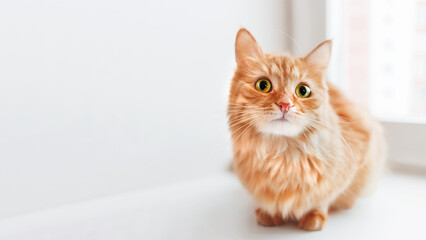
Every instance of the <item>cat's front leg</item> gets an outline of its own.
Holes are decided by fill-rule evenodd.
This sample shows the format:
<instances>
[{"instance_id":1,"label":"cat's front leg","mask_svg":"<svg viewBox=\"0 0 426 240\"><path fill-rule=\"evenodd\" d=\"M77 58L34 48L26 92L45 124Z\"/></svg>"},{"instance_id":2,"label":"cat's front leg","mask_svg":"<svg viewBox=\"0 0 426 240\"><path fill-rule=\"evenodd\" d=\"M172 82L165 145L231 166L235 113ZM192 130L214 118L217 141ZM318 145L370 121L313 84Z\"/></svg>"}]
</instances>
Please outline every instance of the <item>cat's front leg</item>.
<instances>
[{"instance_id":1,"label":"cat's front leg","mask_svg":"<svg viewBox=\"0 0 426 240\"><path fill-rule=\"evenodd\" d=\"M268 226L278 226L284 224L285 222L281 215L281 214L278 213L273 216L260 208L259 208L255 210L257 222L259 225Z\"/></svg>"},{"instance_id":2,"label":"cat's front leg","mask_svg":"<svg viewBox=\"0 0 426 240\"><path fill-rule=\"evenodd\" d=\"M300 227L306 230L313 231L317 231L322 229L328 218L328 216L327 211L323 211L318 209L314 209L305 214L298 222L299 227Z\"/></svg>"}]
</instances>

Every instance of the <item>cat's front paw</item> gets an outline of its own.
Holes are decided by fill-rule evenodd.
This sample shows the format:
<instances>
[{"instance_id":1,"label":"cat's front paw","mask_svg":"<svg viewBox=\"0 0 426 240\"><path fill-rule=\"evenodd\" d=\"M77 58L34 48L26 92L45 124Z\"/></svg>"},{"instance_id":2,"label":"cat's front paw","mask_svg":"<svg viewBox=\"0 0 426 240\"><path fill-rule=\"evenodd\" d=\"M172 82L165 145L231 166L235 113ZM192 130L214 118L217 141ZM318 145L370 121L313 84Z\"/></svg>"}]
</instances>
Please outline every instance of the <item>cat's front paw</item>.
<instances>
[{"instance_id":1,"label":"cat's front paw","mask_svg":"<svg viewBox=\"0 0 426 240\"><path fill-rule=\"evenodd\" d=\"M268 226L277 226L281 225L285 222L279 213L274 216L272 216L268 213L259 208L255 210L257 222L259 225Z\"/></svg>"},{"instance_id":2,"label":"cat's front paw","mask_svg":"<svg viewBox=\"0 0 426 240\"><path fill-rule=\"evenodd\" d=\"M306 230L313 231L317 231L322 229L324 225L327 220L327 215L320 212L321 211L316 210L312 210L301 218L299 221L298 226Z\"/></svg>"}]
</instances>

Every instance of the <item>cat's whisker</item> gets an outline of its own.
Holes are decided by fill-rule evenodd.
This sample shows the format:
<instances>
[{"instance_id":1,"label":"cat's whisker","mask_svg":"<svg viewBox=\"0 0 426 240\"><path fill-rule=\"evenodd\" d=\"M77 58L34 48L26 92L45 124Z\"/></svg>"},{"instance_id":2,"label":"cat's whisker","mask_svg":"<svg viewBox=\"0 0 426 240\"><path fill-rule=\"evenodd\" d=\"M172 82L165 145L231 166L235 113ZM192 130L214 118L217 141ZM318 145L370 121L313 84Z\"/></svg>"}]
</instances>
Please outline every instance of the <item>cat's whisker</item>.
<instances>
[{"instance_id":1,"label":"cat's whisker","mask_svg":"<svg viewBox=\"0 0 426 240\"><path fill-rule=\"evenodd\" d=\"M272 110L272 108L270 107L238 107L234 106L236 107L229 107L226 109L231 110L235 110L233 109L242 110L263 110L268 109Z\"/></svg>"},{"instance_id":2,"label":"cat's whisker","mask_svg":"<svg viewBox=\"0 0 426 240\"><path fill-rule=\"evenodd\" d=\"M297 49L300 53L302 48L300 46L292 36L288 33L282 30L280 30L278 31L286 35L286 37L288 37L292 42Z\"/></svg>"},{"instance_id":3,"label":"cat's whisker","mask_svg":"<svg viewBox=\"0 0 426 240\"><path fill-rule=\"evenodd\" d=\"M349 153L351 157L353 157L353 153L352 150L344 137L340 134L335 131L331 130L333 131L327 131L330 133L334 134L339 137L346 146L346 148L349 152L347 153ZM321 131L320 127L312 123L310 125L316 129L316 130ZM327 129L329 129L328 127Z\"/></svg>"},{"instance_id":4,"label":"cat's whisker","mask_svg":"<svg viewBox=\"0 0 426 240\"><path fill-rule=\"evenodd\" d=\"M325 128L329 129L331 132L336 132L336 130L334 129L332 129L319 121L314 119L310 119L308 120L313 121ZM351 138L347 137L346 137L347 139L352 140Z\"/></svg>"},{"instance_id":5,"label":"cat's whisker","mask_svg":"<svg viewBox=\"0 0 426 240\"><path fill-rule=\"evenodd\" d=\"M236 130L231 132L233 133L231 134L237 134L240 129L241 129L241 131L237 137L233 137L233 143L235 143L240 136L245 132L250 125L252 125L253 121L250 121L245 123Z\"/></svg>"},{"instance_id":6,"label":"cat's whisker","mask_svg":"<svg viewBox=\"0 0 426 240\"><path fill-rule=\"evenodd\" d=\"M313 138L313 134L309 129L309 127L305 127L305 129L308 133L310 137L311 138L307 138L307 140L310 140L308 139ZM323 163L327 166L329 166L329 162L324 159L321 159ZM324 147L321 145L316 146L318 147L324 152L326 152L326 148L325 150ZM305 136L306 138L306 135Z\"/></svg>"},{"instance_id":7,"label":"cat's whisker","mask_svg":"<svg viewBox=\"0 0 426 240\"><path fill-rule=\"evenodd\" d=\"M249 121L248 122L250 123L254 121L254 119L262 115L260 113L259 115L255 115L251 116L252 117L248 119ZM244 125L243 126L239 126L241 127L236 130L232 132L234 133L235 132L236 132L241 129ZM238 123L241 123L239 122L235 123L238 125ZM236 124L231 125L233 126Z\"/></svg>"},{"instance_id":8,"label":"cat's whisker","mask_svg":"<svg viewBox=\"0 0 426 240\"><path fill-rule=\"evenodd\" d=\"M250 116L240 119L234 119L233 121L229 121L230 126L229 127L230 129L236 125L241 124L239 123L245 122L249 120L253 120L258 117L262 115L252 115L254 116Z\"/></svg>"},{"instance_id":9,"label":"cat's whisker","mask_svg":"<svg viewBox=\"0 0 426 240\"><path fill-rule=\"evenodd\" d=\"M235 110L231 110L233 111L228 111L228 115L234 115L239 113L243 114L260 112L265 113L265 111L263 110L237 110L239 111Z\"/></svg>"},{"instance_id":10,"label":"cat's whisker","mask_svg":"<svg viewBox=\"0 0 426 240\"><path fill-rule=\"evenodd\" d=\"M227 107L228 106L242 107L261 108L270 107L268 106L257 106L245 104L238 104L228 103Z\"/></svg>"},{"instance_id":11,"label":"cat's whisker","mask_svg":"<svg viewBox=\"0 0 426 240\"><path fill-rule=\"evenodd\" d=\"M352 121L352 119L339 115L338 114L339 121L344 122L342 123L355 124L360 122L357 121ZM340 118L344 119L349 120L349 122L343 121L340 120Z\"/></svg>"},{"instance_id":12,"label":"cat's whisker","mask_svg":"<svg viewBox=\"0 0 426 240\"><path fill-rule=\"evenodd\" d=\"M253 127L255 123L253 120L252 123L251 121L249 125L247 125L247 126L240 134L237 138L235 138L234 142L233 140L234 143L241 137L243 133L247 131L247 129L249 129L252 125Z\"/></svg>"},{"instance_id":13,"label":"cat's whisker","mask_svg":"<svg viewBox=\"0 0 426 240\"><path fill-rule=\"evenodd\" d=\"M327 126L321 122L315 119L305 116L305 119L309 121L308 126L310 126L320 132L325 130L329 130L327 132L337 136L341 139L344 144L346 148L346 149L352 158L353 154L352 150L350 147L345 138L334 129L332 129ZM320 126L316 125L317 124L321 125ZM302 116L300 115L299 115L300 117ZM311 122L315 122L315 124L314 123Z\"/></svg>"}]
</instances>

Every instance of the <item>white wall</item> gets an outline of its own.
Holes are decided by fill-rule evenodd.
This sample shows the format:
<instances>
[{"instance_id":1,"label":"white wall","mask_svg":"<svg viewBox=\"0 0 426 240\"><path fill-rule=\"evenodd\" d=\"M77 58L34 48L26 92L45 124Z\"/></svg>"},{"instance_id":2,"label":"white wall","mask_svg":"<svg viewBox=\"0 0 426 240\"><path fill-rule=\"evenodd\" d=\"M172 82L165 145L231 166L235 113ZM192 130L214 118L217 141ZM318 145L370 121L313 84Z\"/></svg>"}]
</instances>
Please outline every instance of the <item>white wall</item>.
<instances>
[{"instance_id":1,"label":"white wall","mask_svg":"<svg viewBox=\"0 0 426 240\"><path fill-rule=\"evenodd\" d=\"M326 25L326 0L292 0L291 5L291 34L293 38L292 45L293 53L300 55L304 55L308 53L312 50L319 44L325 40L326 40L326 33L325 29Z\"/></svg>"},{"instance_id":2,"label":"white wall","mask_svg":"<svg viewBox=\"0 0 426 240\"><path fill-rule=\"evenodd\" d=\"M236 1L220 0L203 1L191 0L176 1L170 0L151 1L85 0L64 1L46 0L34 1L17 0L0 2L0 218L24 212L99 196L187 180L217 173L226 169L231 158L230 143L226 126L225 108L228 86L234 64L233 45L236 32L241 25L249 28L267 51L284 52L290 41L286 35L288 1L240 0Z\"/></svg>"}]
</instances>

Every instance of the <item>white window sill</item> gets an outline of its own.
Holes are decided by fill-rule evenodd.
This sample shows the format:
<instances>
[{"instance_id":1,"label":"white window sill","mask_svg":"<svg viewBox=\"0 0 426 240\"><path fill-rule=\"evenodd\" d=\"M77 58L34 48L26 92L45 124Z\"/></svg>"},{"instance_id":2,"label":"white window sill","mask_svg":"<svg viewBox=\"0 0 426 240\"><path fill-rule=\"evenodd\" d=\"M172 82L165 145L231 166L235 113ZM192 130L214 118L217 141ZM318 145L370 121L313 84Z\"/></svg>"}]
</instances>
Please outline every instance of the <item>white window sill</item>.
<instances>
[{"instance_id":1,"label":"white window sill","mask_svg":"<svg viewBox=\"0 0 426 240\"><path fill-rule=\"evenodd\" d=\"M321 232L305 232L292 225L272 228L257 226L253 210L255 206L234 175L228 173L213 178L154 189L148 191L134 192L80 203L7 219L0 220L0 239L62 240L75 239L83 240L88 239L198 239L346 239L425 239L424 220L426 213L426 177L417 175L389 174L382 180L377 192L370 196L361 198L353 209L331 215L328 223Z\"/></svg>"}]
</instances>

